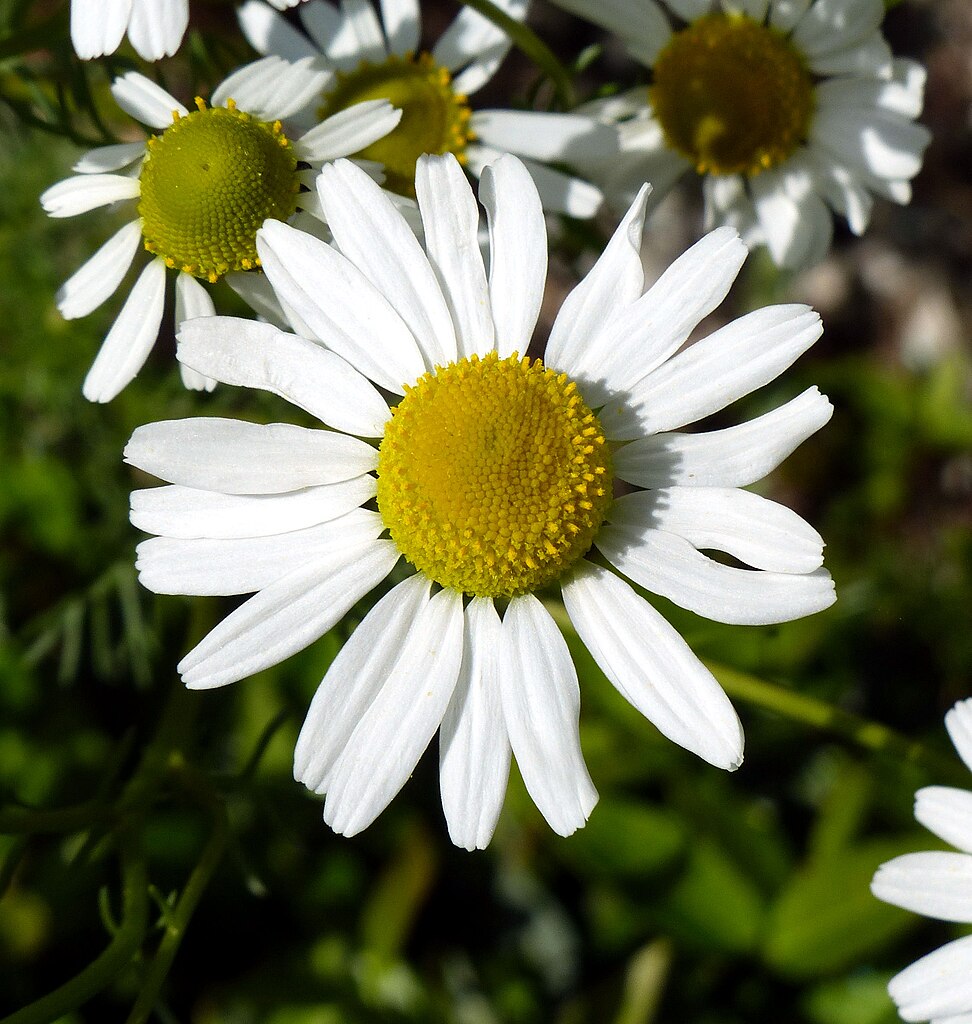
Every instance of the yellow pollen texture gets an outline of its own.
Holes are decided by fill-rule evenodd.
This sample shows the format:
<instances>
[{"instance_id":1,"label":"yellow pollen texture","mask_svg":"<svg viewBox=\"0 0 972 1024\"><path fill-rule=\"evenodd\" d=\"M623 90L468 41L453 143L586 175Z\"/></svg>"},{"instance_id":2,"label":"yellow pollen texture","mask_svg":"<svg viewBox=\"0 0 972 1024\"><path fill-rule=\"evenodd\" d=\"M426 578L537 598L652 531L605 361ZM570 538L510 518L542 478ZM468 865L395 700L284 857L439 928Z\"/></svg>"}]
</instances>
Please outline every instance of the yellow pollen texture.
<instances>
[{"instance_id":1,"label":"yellow pollen texture","mask_svg":"<svg viewBox=\"0 0 972 1024\"><path fill-rule=\"evenodd\" d=\"M196 100L198 110L181 117L174 111L173 122L161 135L150 138L140 177L140 211L145 249L162 257L167 265L212 282L231 271L249 270L259 265L255 234L266 218L286 220L294 212L299 184L296 158L279 122L265 123L240 110L229 100L226 107L207 108L201 98Z\"/></svg>"},{"instance_id":2,"label":"yellow pollen texture","mask_svg":"<svg viewBox=\"0 0 972 1024\"><path fill-rule=\"evenodd\" d=\"M408 390L387 424L379 455L377 501L382 520L405 557L420 571L443 586L477 596L506 597L531 592L557 579L589 549L610 505L612 486L610 454L600 424L567 376L515 355L502 360L495 354L461 360L422 377Z\"/></svg>"},{"instance_id":3,"label":"yellow pollen texture","mask_svg":"<svg viewBox=\"0 0 972 1024\"><path fill-rule=\"evenodd\" d=\"M466 145L474 137L469 128L471 113L466 96L454 92L449 71L435 62L431 55L424 53L417 55L392 55L379 64L363 60L352 72L338 72L334 83L325 94L319 116L322 120L354 104L370 100L387 99L404 113L396 128L354 156L382 163L386 173L385 187L400 194L413 198L415 169L418 157L426 153L435 154L454 153L462 163Z\"/></svg>"},{"instance_id":4,"label":"yellow pollen texture","mask_svg":"<svg viewBox=\"0 0 972 1024\"><path fill-rule=\"evenodd\" d=\"M805 58L783 34L742 14L713 14L701 18L675 34L657 56L649 98L669 146L692 161L699 174L751 176L784 163L807 137L814 108L814 86Z\"/></svg>"}]
</instances>

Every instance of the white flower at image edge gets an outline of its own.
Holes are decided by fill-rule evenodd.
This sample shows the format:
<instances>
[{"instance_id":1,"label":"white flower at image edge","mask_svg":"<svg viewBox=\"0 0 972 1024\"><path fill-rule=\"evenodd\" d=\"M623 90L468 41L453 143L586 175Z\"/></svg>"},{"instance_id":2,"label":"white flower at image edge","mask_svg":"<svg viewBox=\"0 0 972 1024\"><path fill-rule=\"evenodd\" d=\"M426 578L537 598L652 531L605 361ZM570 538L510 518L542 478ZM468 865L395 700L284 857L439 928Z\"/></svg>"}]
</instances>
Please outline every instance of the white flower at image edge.
<instances>
[{"instance_id":1,"label":"white flower at image edge","mask_svg":"<svg viewBox=\"0 0 972 1024\"><path fill-rule=\"evenodd\" d=\"M322 110L332 114L363 97L385 96L405 112L399 126L361 156L381 162L389 172L386 187L412 197L416 161L421 154L453 152L471 174L478 177L485 166L507 152L519 156L532 174L546 211L582 218L592 217L602 205L603 194L594 184L562 169L598 156L607 159L618 150L617 129L593 117L578 113L472 108L467 99L494 78L512 43L508 35L478 12L463 6L427 53L419 50L422 27L419 0L380 0L378 13L370 0L344 0L339 6L320 0L309 0L298 9L303 33L260 0L247 0L238 13L245 36L257 51L295 60L316 57L335 72L324 91ZM496 0L501 11L517 21L526 17L528 0Z\"/></svg>"},{"instance_id":2,"label":"white flower at image edge","mask_svg":"<svg viewBox=\"0 0 972 1024\"><path fill-rule=\"evenodd\" d=\"M831 245L832 210L844 217L854 235L866 231L875 195L903 205L911 201L911 180L920 170L930 132L914 122L922 110L926 69L910 59L894 59L880 29L886 10L882 0L621 0L553 0L557 5L617 33L633 57L651 71L652 83L577 109L620 126L622 152L578 165L616 201L626 203L644 180L652 181L657 201L684 175L701 178L707 228L722 224L737 227L747 245L766 245L776 265L794 268L818 262Z\"/></svg>"},{"instance_id":3,"label":"white flower at image edge","mask_svg":"<svg viewBox=\"0 0 972 1024\"><path fill-rule=\"evenodd\" d=\"M691 331L724 299L747 254L735 231L723 228L704 237L647 288L640 252L648 187L643 189L591 271L563 302L542 361L523 360L535 327L545 285L547 254L543 209L530 175L515 157L505 156L484 170L480 190L489 225L489 272L477 241L478 207L458 162L448 155L419 160L416 187L426 249L379 186L347 160L324 167L317 188L334 237L333 246L281 223L266 222L258 238L263 267L281 302L301 323L302 338L256 322L219 317L184 323L177 354L194 370L229 384L269 390L320 419L330 430L202 417L139 427L126 449L125 460L171 484L133 492L131 522L155 537L138 546L141 583L158 593L255 594L222 621L178 666L188 687L216 687L258 672L311 644L384 579L403 555L417 571L380 598L335 658L309 709L295 754L295 777L325 797L324 820L349 836L368 826L404 784L438 728L440 735L441 794L451 839L468 849L487 845L503 803L512 750L532 799L555 831L566 836L584 824L598 798L580 753L578 680L563 636L535 591L557 584L572 625L610 682L666 736L724 770L737 768L743 758L742 726L722 689L671 626L632 587L631 582L709 618L728 623L776 623L821 611L835 600L818 533L786 507L742 489L767 474L832 415L830 403L814 388L750 422L704 434L675 431L773 380L820 336L820 318L805 305L772 306L744 316L680 352ZM720 549L754 568L732 567L705 556L700 549ZM631 492L612 500L612 481L624 481ZM393 411L375 385L401 399Z\"/></svg>"},{"instance_id":4,"label":"white flower at image edge","mask_svg":"<svg viewBox=\"0 0 972 1024\"><path fill-rule=\"evenodd\" d=\"M280 122L314 99L327 75L307 61L294 65L272 56L238 69L214 90L209 108L200 98L193 112L147 77L131 71L112 82L112 94L122 110L159 133L146 141L106 146L90 151L73 166L77 174L48 188L39 199L49 216L63 218L122 203L137 203L136 217L119 229L57 292L57 307L66 320L87 316L115 294L141 250L150 254L102 345L81 389L87 399L108 403L138 374L156 340L163 317L167 268L175 273L175 322L215 313L214 304L202 282L224 278L253 308L272 317L275 306L261 274L248 272L258 265L256 231L267 216L294 219L320 216L315 193L299 187L312 184L322 162L353 152L392 129L402 115L383 99L356 105L299 136L287 138ZM210 390L215 382L182 365L185 386Z\"/></svg>"},{"instance_id":5,"label":"white flower at image edge","mask_svg":"<svg viewBox=\"0 0 972 1024\"><path fill-rule=\"evenodd\" d=\"M876 872L871 887L875 896L886 902L938 920L972 925L972 791L934 785L920 790L915 794L915 819L959 852L934 851L905 854L885 863ZM893 978L888 988L902 1018L910 1022L931 1021L935 1024L972 1024L972 936L966 936L950 942L912 964ZM958 702L945 716L945 726L962 761L972 770L972 699Z\"/></svg>"},{"instance_id":6,"label":"white flower at image edge","mask_svg":"<svg viewBox=\"0 0 972 1024\"><path fill-rule=\"evenodd\" d=\"M77 54L84 60L112 54L117 50L126 31L133 47L144 60L153 61L176 54L188 24L189 0L71 0L70 25L72 43ZM279 10L293 6L301 0L268 0Z\"/></svg>"}]
</instances>

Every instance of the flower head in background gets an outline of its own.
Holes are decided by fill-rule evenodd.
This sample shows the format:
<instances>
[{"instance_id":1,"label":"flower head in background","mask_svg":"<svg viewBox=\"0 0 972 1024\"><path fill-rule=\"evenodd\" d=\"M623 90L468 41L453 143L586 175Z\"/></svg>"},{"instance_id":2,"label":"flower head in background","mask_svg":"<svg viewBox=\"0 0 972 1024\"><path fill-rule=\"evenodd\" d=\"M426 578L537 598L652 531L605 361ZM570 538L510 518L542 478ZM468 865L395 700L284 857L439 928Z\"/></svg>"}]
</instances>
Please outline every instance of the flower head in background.
<instances>
[{"instance_id":1,"label":"flower head in background","mask_svg":"<svg viewBox=\"0 0 972 1024\"><path fill-rule=\"evenodd\" d=\"M629 580L710 618L733 623L776 623L820 611L835 599L818 534L791 510L743 489L766 474L831 417L831 406L815 388L751 422L706 434L676 431L774 379L820 336L820 318L804 305L770 306L740 318L679 354L691 330L723 300L746 255L733 230L721 228L697 243L648 289L640 256L647 187L643 189L597 263L563 303L542 362L526 358L545 286L547 251L542 205L530 175L515 157L505 156L484 171L480 192L490 225L489 275L477 240L479 209L458 162L444 155L419 159L415 185L424 228L424 250L394 204L364 172L345 160L324 167L317 184L335 246L279 222L267 222L257 238L264 269L281 302L302 324L300 338L262 323L222 317L188 321L180 333L179 358L195 371L229 384L268 389L318 417L330 430L202 417L139 427L126 449L126 460L172 484L132 493L132 523L157 537L140 544L137 563L143 585L159 593L254 594L211 632L178 666L188 687L213 688L258 672L312 643L385 578L403 555L414 572L377 602L336 658L318 689L297 745L296 777L326 797L324 819L348 836L368 826L404 783L439 728L442 799L452 839L470 849L488 844L502 804L512 750L531 796L553 828L565 836L584 824L597 798L579 748L579 684L565 641L537 593L557 585L576 630L610 681L667 736L717 766L732 770L742 761L742 728L724 692L671 626L636 591ZM729 553L752 568L728 566L701 553L710 547ZM401 398L392 410L378 388ZM614 499L616 480L633 492Z\"/></svg>"},{"instance_id":2,"label":"flower head in background","mask_svg":"<svg viewBox=\"0 0 972 1024\"><path fill-rule=\"evenodd\" d=\"M419 50L421 26L418 0L380 0L380 19L370 0L342 0L339 8L323 0L308 0L298 11L306 36L259 0L248 0L239 11L244 34L259 53L273 53L292 60L321 55L334 74L321 93L318 116L325 117L363 100L385 98L404 111L399 127L357 155L384 165L387 187L413 199L416 161L420 155L452 153L477 178L485 166L506 151L521 156L536 181L545 209L583 218L593 216L603 199L599 189L551 164L573 164L618 151L618 133L614 126L586 115L506 110L473 110L467 98L492 79L512 44L508 36L481 15L465 6L428 53ZM498 0L498 7L516 20L525 17L528 0Z\"/></svg>"},{"instance_id":3,"label":"flower head in background","mask_svg":"<svg viewBox=\"0 0 972 1024\"><path fill-rule=\"evenodd\" d=\"M579 108L620 125L623 155L587 164L586 171L617 201L626 203L644 179L652 181L658 199L683 175L694 174L702 179L707 227L723 223L737 227L747 244L765 244L777 265L795 267L816 262L828 249L832 235L831 209L844 216L855 235L866 230L875 194L905 205L911 198L910 180L919 170L930 133L914 122L922 109L925 70L913 61L893 58L879 28L885 12L880 0L667 0L554 0L558 5L618 33L633 56L651 70L652 85Z\"/></svg>"},{"instance_id":4,"label":"flower head in background","mask_svg":"<svg viewBox=\"0 0 972 1024\"><path fill-rule=\"evenodd\" d=\"M881 900L938 920L972 924L972 792L948 787L934 786L921 789L915 795L915 817L923 826L962 852L919 852L900 856L880 866L872 881L872 892ZM950 942L907 967L889 982L889 991L903 1019L910 1022L931 1021L935 1024L965 1024L972 1019L972 936L966 936ZM945 716L945 726L962 761L972 770L972 698L956 704Z\"/></svg>"},{"instance_id":5,"label":"flower head in background","mask_svg":"<svg viewBox=\"0 0 972 1024\"><path fill-rule=\"evenodd\" d=\"M90 59L115 53L126 33L133 48L145 61L156 61L176 53L180 45L188 23L188 0L71 0L70 22L71 40L77 55L83 59ZM268 0L280 11L293 6L301 0Z\"/></svg>"},{"instance_id":6,"label":"flower head in background","mask_svg":"<svg viewBox=\"0 0 972 1024\"><path fill-rule=\"evenodd\" d=\"M52 217L68 217L123 201L137 202L137 216L123 227L61 287L57 297L58 309L67 320L88 315L116 292L141 248L151 255L126 300L84 382L83 393L91 401L108 402L137 375L157 337L164 310L166 268L176 271L176 321L215 313L213 303L201 281L213 283L224 277L256 308L261 308L264 289L258 275L244 273L259 265L255 233L267 217L285 221L305 209L318 213L314 191L298 192L302 182L311 183L322 162L350 153L393 127L401 115L385 101L365 102L325 121L301 137L287 138L279 121L300 109L319 91L323 74L306 61L293 65L271 56L232 73L213 93L210 107L197 98L197 110L190 113L180 102L146 77L132 71L112 84L113 97L126 112L160 133L140 142L108 146L88 152L73 168L79 173L52 186L41 197L42 206ZM189 388L211 388L214 383L183 367L183 380ZM298 170L298 160L310 164L310 170Z\"/></svg>"}]
</instances>

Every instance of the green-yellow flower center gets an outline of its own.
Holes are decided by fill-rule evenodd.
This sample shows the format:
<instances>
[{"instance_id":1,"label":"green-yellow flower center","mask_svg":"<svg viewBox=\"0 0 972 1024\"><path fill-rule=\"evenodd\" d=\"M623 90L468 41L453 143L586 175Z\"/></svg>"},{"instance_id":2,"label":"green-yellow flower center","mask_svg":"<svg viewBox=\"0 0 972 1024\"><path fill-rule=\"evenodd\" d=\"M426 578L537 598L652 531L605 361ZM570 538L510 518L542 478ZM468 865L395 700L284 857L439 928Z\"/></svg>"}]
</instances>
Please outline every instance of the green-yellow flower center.
<instances>
[{"instance_id":1,"label":"green-yellow flower center","mask_svg":"<svg viewBox=\"0 0 972 1024\"><path fill-rule=\"evenodd\" d=\"M448 69L437 64L429 54L423 53L416 57L392 55L380 63L364 61L352 72L337 72L334 83L326 93L319 115L322 120L354 104L370 100L387 99L403 113L396 128L354 156L384 164L386 176L385 187L400 194L415 198L414 179L417 160L422 155L452 153L463 162L465 148L472 135L469 129L470 110L466 96L454 92Z\"/></svg>"},{"instance_id":2,"label":"green-yellow flower center","mask_svg":"<svg viewBox=\"0 0 972 1024\"><path fill-rule=\"evenodd\" d=\"M161 135L150 138L140 177L140 212L145 249L164 258L167 265L213 282L229 271L248 270L259 264L256 248L256 232L267 218L286 220L294 212L299 183L295 156L279 122L266 123L238 110L231 99L225 107L206 108L204 101L196 99L198 110L181 117L174 111L173 122Z\"/></svg>"},{"instance_id":3,"label":"green-yellow flower center","mask_svg":"<svg viewBox=\"0 0 972 1024\"><path fill-rule=\"evenodd\" d=\"M673 36L657 57L649 98L669 146L691 160L700 174L728 175L733 174L754 175L784 163L807 136L814 107L814 85L805 58L784 34L740 14L713 14L701 18Z\"/></svg>"},{"instance_id":4,"label":"green-yellow flower center","mask_svg":"<svg viewBox=\"0 0 972 1024\"><path fill-rule=\"evenodd\" d=\"M482 358L472 356L423 376L406 394L386 427L379 454L377 501L382 520L405 557L419 570L440 585L477 596L508 597L532 591L559 578L590 547L610 504L612 487L611 459L602 428L567 376L515 355L501 360L495 353Z\"/></svg>"}]
</instances>

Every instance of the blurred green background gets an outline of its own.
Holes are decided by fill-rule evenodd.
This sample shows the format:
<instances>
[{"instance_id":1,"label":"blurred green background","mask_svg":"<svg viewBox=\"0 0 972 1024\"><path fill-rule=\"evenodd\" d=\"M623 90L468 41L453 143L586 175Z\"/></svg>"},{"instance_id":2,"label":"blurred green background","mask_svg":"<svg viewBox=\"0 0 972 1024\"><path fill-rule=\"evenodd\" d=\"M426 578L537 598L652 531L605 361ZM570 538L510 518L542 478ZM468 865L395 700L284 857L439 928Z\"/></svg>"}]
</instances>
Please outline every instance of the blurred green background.
<instances>
[{"instance_id":1,"label":"blurred green background","mask_svg":"<svg viewBox=\"0 0 972 1024\"><path fill-rule=\"evenodd\" d=\"M827 613L779 627L721 627L653 599L700 655L737 672L724 674L747 732L746 763L726 776L663 740L604 680L576 638L570 638L582 686L582 745L601 798L586 829L567 840L552 835L515 776L490 850L472 855L450 846L439 806L435 744L405 788L372 828L350 841L333 835L321 820L321 802L291 780L291 755L303 713L330 660L368 607L286 664L219 691L185 693L174 671L181 654L233 605L229 600L156 597L139 588L132 566L137 534L127 521L128 491L149 482L121 463L122 446L138 423L198 414L293 420L294 410L270 397L220 387L211 397L183 392L174 366L170 324L141 376L108 407L83 401L79 385L118 307L117 297L88 318L66 324L53 306L56 288L122 221L102 214L51 222L39 210L38 193L67 174L79 151L69 140L23 126L16 103L34 103L29 77L53 76L69 89L77 68L63 48L22 61L0 47L0 885L0 1013L10 1013L66 982L107 949L129 951L104 970L111 982L63 1019L79 1023L124 1020L141 998L146 1019L197 1024L356 1024L362 1022L693 1024L889 1024L897 1018L884 989L891 974L958 931L878 903L867 891L875 867L896 854L938 845L912 822L912 792L922 784L963 782L966 774L948 745L941 717L954 700L972 695L972 357L972 136L972 15L965 0L901 3L885 27L896 51L922 58L931 68L925 121L936 134L910 208L878 207L870 234L858 241L839 227L833 253L822 266L785 280L757 253L718 316L724 320L769 301L811 301L824 314L825 338L786 376L723 414L713 426L755 415L818 383L837 407L834 419L761 488L805 515L823 533L840 600ZM835 731L786 718L742 698L748 675L886 725L924 745L913 757L865 749ZM677 194L652 223L647 261L668 259L699 233L697 197ZM570 286L614 223L608 214L593 228L564 224L550 294ZM602 35L546 7L532 21L566 63ZM194 37L184 75L246 53L238 40ZM634 72L609 45L580 82L587 91ZM490 99L513 89L524 103L538 76L517 54ZM96 104L107 115L106 83L127 56L88 70ZM5 32L30 6L6 0ZM220 310L246 314L228 290L216 293ZM455 8L430 4L430 34Z\"/></svg>"}]
</instances>

